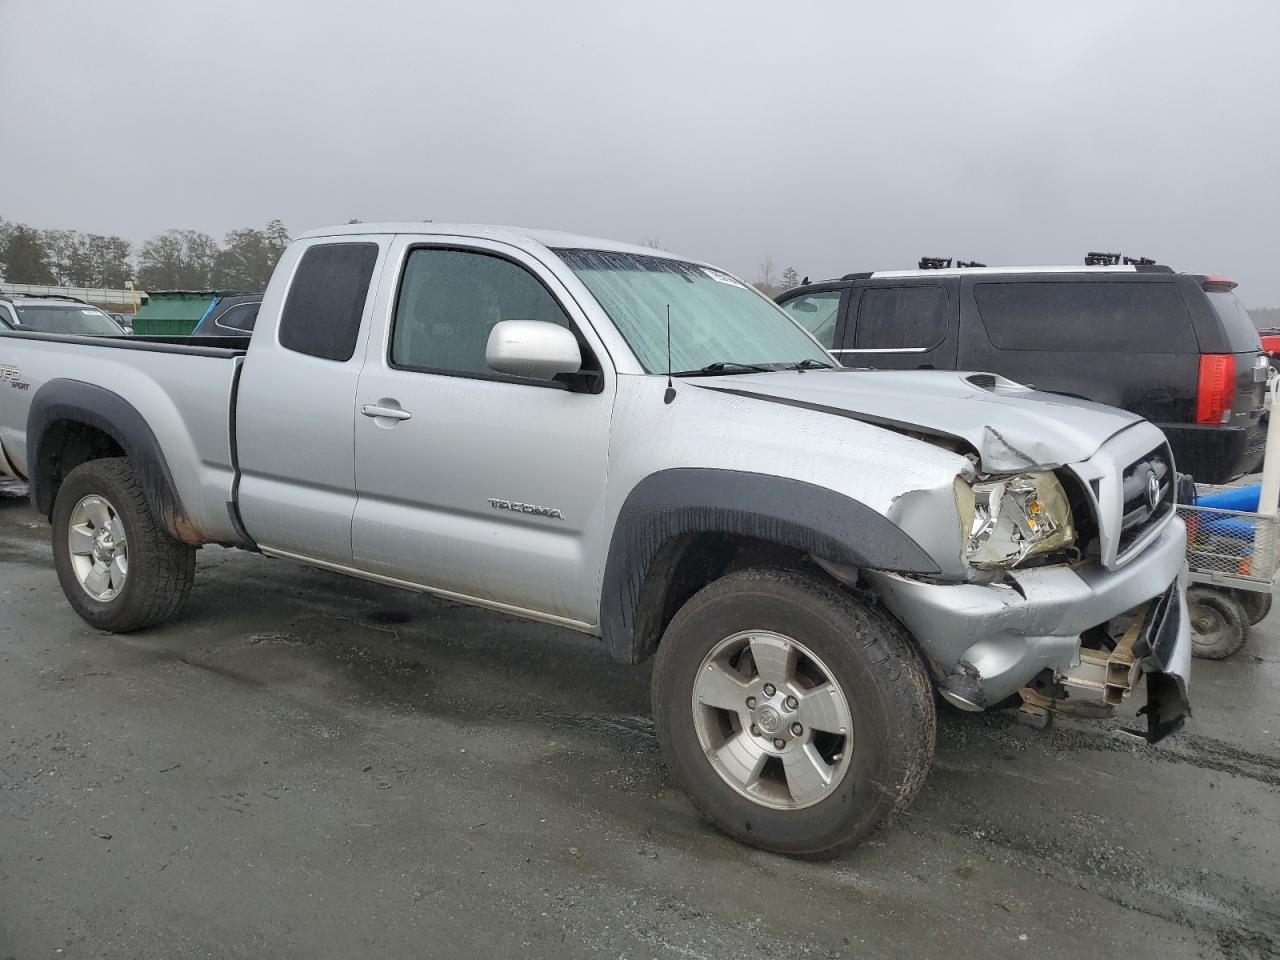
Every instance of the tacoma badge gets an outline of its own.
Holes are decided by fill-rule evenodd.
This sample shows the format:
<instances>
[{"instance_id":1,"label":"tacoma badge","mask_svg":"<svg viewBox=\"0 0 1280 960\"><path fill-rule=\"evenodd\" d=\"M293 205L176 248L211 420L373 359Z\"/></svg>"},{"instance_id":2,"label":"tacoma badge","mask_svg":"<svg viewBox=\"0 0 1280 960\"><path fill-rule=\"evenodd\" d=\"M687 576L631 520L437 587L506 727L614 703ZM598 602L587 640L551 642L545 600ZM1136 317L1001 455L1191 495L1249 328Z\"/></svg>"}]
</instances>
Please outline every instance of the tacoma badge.
<instances>
[{"instance_id":1,"label":"tacoma badge","mask_svg":"<svg viewBox=\"0 0 1280 960\"><path fill-rule=\"evenodd\" d=\"M556 519L564 519L561 509L541 506L515 501L495 498L488 498L491 507L500 510L505 510Z\"/></svg>"}]
</instances>

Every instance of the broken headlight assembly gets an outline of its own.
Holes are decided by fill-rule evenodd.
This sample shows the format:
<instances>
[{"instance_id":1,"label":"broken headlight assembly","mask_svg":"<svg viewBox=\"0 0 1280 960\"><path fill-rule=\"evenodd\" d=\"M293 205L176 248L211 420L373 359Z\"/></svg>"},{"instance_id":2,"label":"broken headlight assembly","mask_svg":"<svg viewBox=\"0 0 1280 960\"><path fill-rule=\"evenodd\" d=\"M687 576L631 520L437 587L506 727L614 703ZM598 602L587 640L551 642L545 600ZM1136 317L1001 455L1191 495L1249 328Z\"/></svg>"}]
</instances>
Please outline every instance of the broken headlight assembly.
<instances>
[{"instance_id":1,"label":"broken headlight assembly","mask_svg":"<svg viewBox=\"0 0 1280 960\"><path fill-rule=\"evenodd\" d=\"M1061 550L1075 543L1075 531L1066 494L1057 478L1048 470L998 477L980 477L971 483L958 478L955 486L961 526L963 556L971 566L981 569L1014 568L1029 558Z\"/></svg>"}]
</instances>

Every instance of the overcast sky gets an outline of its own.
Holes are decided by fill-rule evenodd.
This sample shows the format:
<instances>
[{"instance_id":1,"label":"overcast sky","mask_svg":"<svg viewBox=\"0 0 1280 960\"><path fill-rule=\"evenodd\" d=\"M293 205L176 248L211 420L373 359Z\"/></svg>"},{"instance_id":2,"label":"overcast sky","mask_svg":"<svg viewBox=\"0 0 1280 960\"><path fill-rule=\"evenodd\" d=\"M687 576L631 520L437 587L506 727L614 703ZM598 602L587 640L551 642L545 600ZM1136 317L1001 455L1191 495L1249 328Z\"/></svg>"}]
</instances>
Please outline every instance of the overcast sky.
<instances>
[{"instance_id":1,"label":"overcast sky","mask_svg":"<svg viewBox=\"0 0 1280 960\"><path fill-rule=\"evenodd\" d=\"M295 232L348 219L488 222L550 227L634 241L657 236L668 250L713 261L753 280L764 256L816 278L854 270L912 266L921 255L954 256L997 264L1076 262L1091 249L1152 256L1179 269L1232 275L1249 306L1280 306L1280 2L1067 2L700 3L696 2L451 2L371 0L0 0L0 217L33 225L122 234L137 242L171 225L214 233L279 217Z\"/></svg>"}]
</instances>

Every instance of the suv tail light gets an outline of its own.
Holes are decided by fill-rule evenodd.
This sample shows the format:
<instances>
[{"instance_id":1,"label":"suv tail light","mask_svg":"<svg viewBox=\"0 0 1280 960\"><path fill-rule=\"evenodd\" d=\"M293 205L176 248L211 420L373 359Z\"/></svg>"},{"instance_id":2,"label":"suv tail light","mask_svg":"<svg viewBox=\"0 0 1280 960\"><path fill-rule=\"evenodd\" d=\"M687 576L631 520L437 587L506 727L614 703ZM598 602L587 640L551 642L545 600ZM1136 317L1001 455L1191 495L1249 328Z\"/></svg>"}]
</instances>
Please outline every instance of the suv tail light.
<instances>
[{"instance_id":1,"label":"suv tail light","mask_svg":"<svg viewBox=\"0 0 1280 960\"><path fill-rule=\"evenodd\" d=\"M1229 421L1232 412L1235 389L1235 357L1230 354L1203 354L1200 359L1196 412L1196 422L1204 424L1221 424Z\"/></svg>"}]
</instances>

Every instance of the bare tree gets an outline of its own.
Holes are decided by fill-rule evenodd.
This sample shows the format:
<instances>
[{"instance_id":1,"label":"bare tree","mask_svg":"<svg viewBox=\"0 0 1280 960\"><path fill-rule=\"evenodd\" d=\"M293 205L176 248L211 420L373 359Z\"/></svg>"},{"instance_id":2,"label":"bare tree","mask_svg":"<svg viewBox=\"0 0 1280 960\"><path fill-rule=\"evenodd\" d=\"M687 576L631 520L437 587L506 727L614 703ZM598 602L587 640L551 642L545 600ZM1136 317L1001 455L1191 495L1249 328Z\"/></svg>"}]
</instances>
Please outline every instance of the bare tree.
<instances>
[{"instance_id":1,"label":"bare tree","mask_svg":"<svg viewBox=\"0 0 1280 960\"><path fill-rule=\"evenodd\" d=\"M228 232L224 245L215 256L212 280L214 286L252 291L264 291L277 262L290 241L287 229L280 220L271 220L264 230L245 228Z\"/></svg>"},{"instance_id":2,"label":"bare tree","mask_svg":"<svg viewBox=\"0 0 1280 960\"><path fill-rule=\"evenodd\" d=\"M7 227L3 245L0 249L0 275L9 282L22 283L45 284L56 282L56 276L50 262L51 256L44 233L23 224L14 224Z\"/></svg>"},{"instance_id":3,"label":"bare tree","mask_svg":"<svg viewBox=\"0 0 1280 960\"><path fill-rule=\"evenodd\" d=\"M655 235L653 236L645 235L641 241L641 245L652 249L661 250L665 250L659 237Z\"/></svg>"},{"instance_id":4,"label":"bare tree","mask_svg":"<svg viewBox=\"0 0 1280 960\"><path fill-rule=\"evenodd\" d=\"M170 289L207 289L210 285L219 248L213 237L199 231L170 229L152 238L142 245L138 259L138 279L143 287L151 290Z\"/></svg>"},{"instance_id":5,"label":"bare tree","mask_svg":"<svg viewBox=\"0 0 1280 960\"><path fill-rule=\"evenodd\" d=\"M84 266L83 259L83 251L75 231L67 229L50 229L42 231L45 249L48 253L47 259L53 278L51 282L56 285L77 285Z\"/></svg>"},{"instance_id":6,"label":"bare tree","mask_svg":"<svg viewBox=\"0 0 1280 960\"><path fill-rule=\"evenodd\" d=\"M771 257L767 257L758 265L757 278L753 285L758 290L771 297L777 294L780 290L776 265Z\"/></svg>"}]
</instances>

